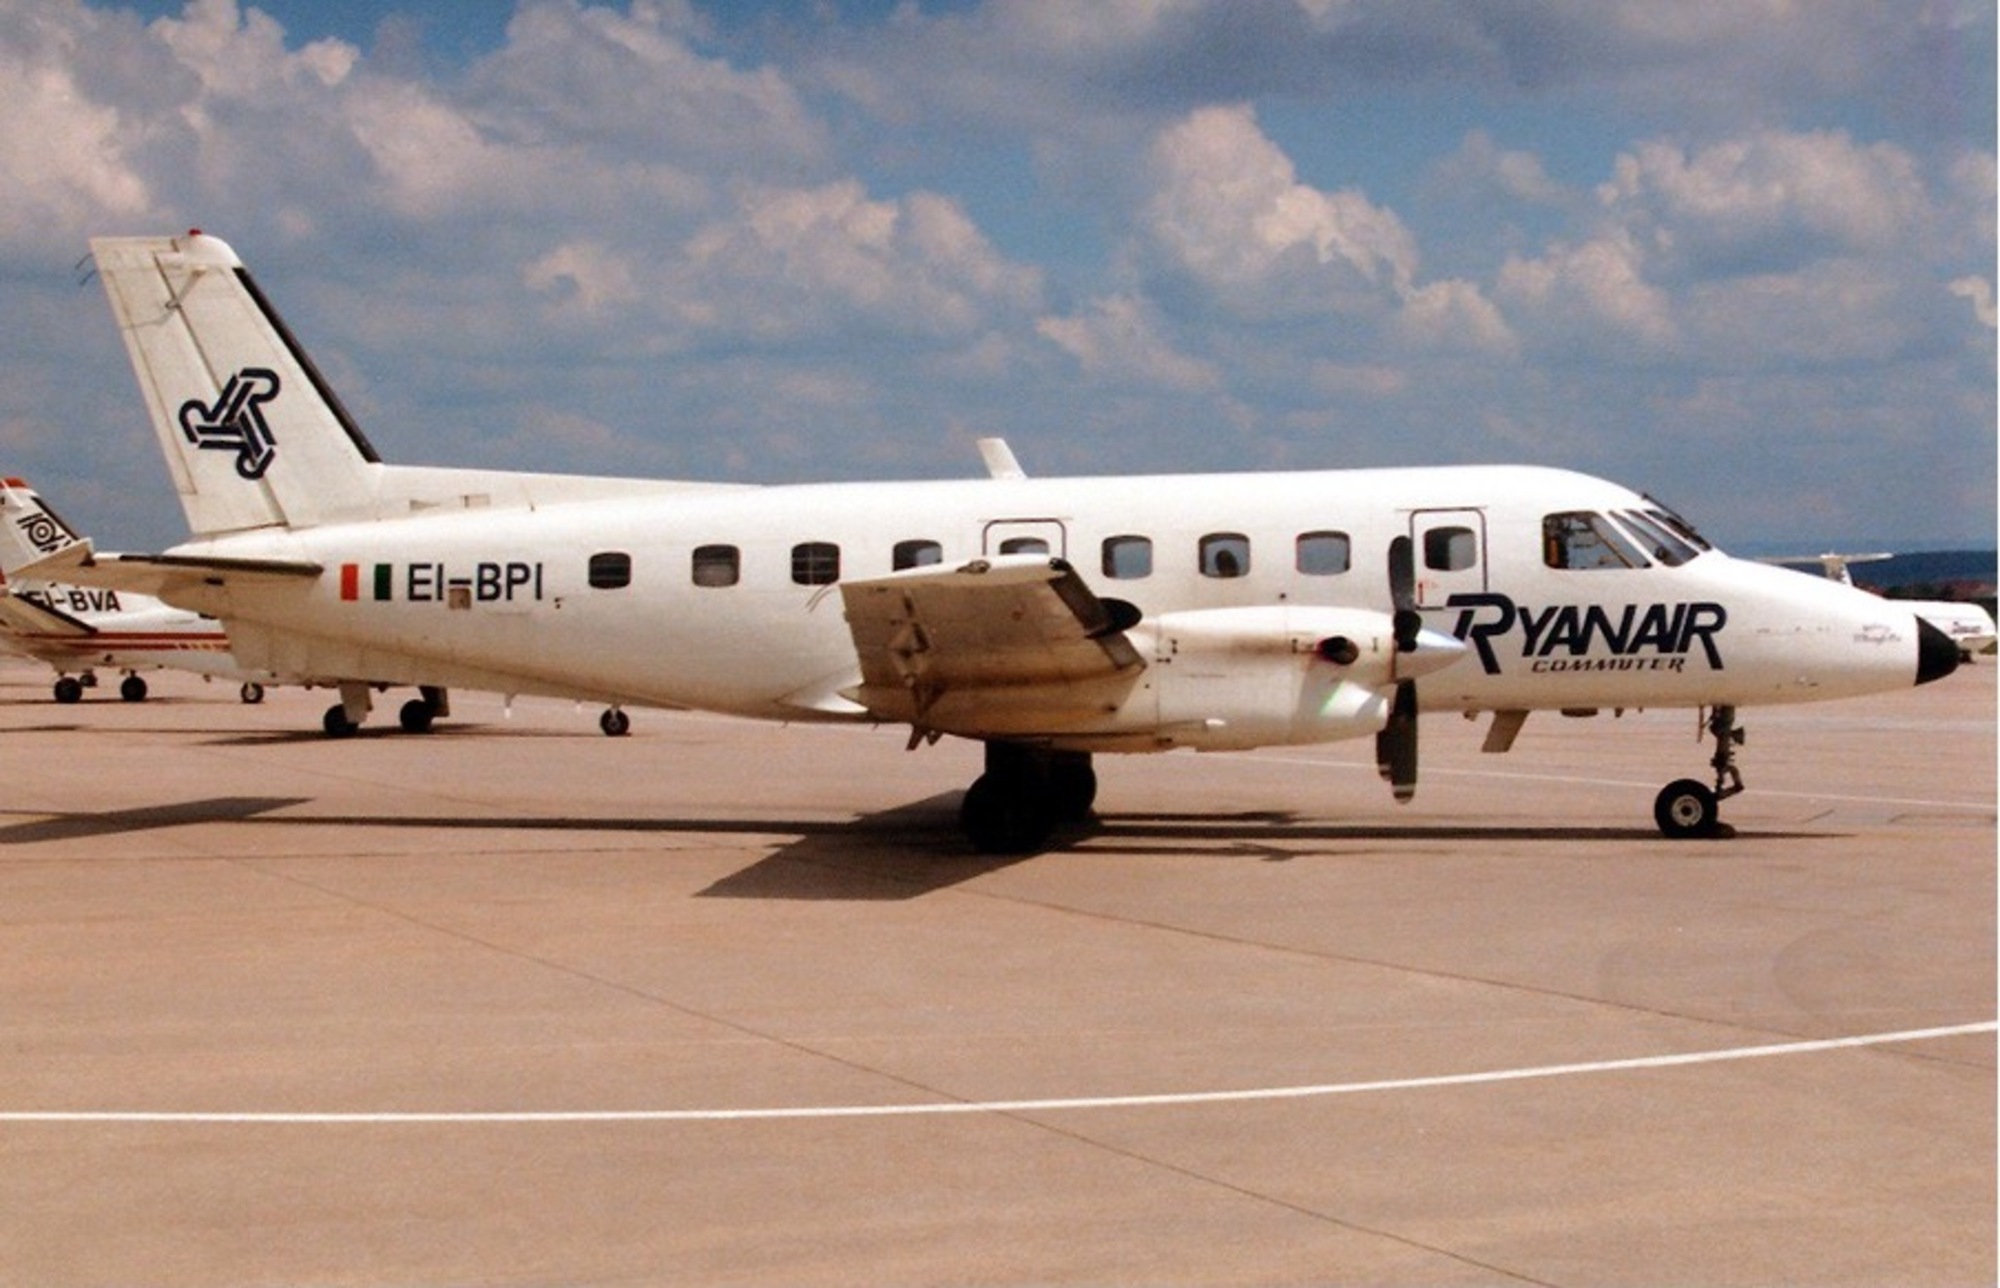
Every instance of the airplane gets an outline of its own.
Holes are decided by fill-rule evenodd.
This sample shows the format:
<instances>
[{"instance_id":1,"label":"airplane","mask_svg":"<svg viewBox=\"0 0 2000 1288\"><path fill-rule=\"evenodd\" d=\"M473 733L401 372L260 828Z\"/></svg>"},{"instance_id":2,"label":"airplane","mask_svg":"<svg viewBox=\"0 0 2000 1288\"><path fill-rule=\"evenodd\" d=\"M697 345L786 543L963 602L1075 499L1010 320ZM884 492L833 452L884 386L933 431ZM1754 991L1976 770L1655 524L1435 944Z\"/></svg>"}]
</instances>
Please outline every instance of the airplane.
<instances>
[{"instance_id":1,"label":"airplane","mask_svg":"<svg viewBox=\"0 0 2000 1288\"><path fill-rule=\"evenodd\" d=\"M1417 786L1419 713L1491 714L1484 749L1507 751L1530 713L1691 707L1715 745L1708 779L1677 778L1655 797L1654 822L1670 838L1720 836L1719 802L1741 791L1739 707L1838 698L1933 682L1959 665L1956 645L1905 607L1827 580L1727 556L1664 504L1615 483L1558 468L1475 466L1141 477L1030 478L1001 442L984 443L988 478L762 486L385 464L232 248L198 229L183 236L94 238L91 250L192 533L162 554L100 554L81 544L48 555L44 575L141 591L224 620L240 660L275 672L371 677L444 691L453 686L789 720L907 725L912 750L949 735L984 743L984 771L963 795L959 822L978 851L1032 853L1093 808L1096 754L1231 749L1367 738L1398 802ZM370 685L346 680L325 721L331 731L366 718Z\"/></svg>"},{"instance_id":2,"label":"airplane","mask_svg":"<svg viewBox=\"0 0 2000 1288\"><path fill-rule=\"evenodd\" d=\"M150 686L139 670L165 668L240 681L239 696L244 703L260 703L268 676L246 672L235 664L223 626L213 618L171 606L145 594L19 578L22 567L77 544L78 538L29 485L19 478L0 479L0 647L45 662L58 672L52 692L57 703L75 703L97 682L96 667L116 668L124 673L119 696L132 703L145 700Z\"/></svg>"},{"instance_id":3,"label":"airplane","mask_svg":"<svg viewBox=\"0 0 2000 1288\"><path fill-rule=\"evenodd\" d=\"M1995 619L1981 606L1970 602L1937 600L1902 600L1904 605L1950 637L1959 649L1963 661L1970 662L1976 654L1994 646L1997 637ZM1779 565L1819 564L1826 577L1846 585L1854 585L1849 566L1856 563L1885 561L1896 557L1890 552L1848 554L1829 552L1810 556L1767 556L1761 561Z\"/></svg>"}]
</instances>

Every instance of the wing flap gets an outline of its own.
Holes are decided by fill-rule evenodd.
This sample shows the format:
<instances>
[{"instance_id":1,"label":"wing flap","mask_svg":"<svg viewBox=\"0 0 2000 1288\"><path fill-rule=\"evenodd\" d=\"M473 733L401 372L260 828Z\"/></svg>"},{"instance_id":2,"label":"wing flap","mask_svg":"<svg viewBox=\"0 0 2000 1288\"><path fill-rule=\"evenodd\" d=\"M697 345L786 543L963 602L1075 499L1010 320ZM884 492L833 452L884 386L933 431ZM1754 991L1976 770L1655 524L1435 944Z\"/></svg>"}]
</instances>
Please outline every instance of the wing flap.
<instances>
[{"instance_id":1,"label":"wing flap","mask_svg":"<svg viewBox=\"0 0 2000 1288\"><path fill-rule=\"evenodd\" d=\"M1031 709L1035 722L1056 725L1101 711L1103 684L1139 674L1146 664L1123 631L1138 619L1131 606L1097 597L1067 562L1035 554L978 559L955 567L933 566L841 585L863 681L847 695L879 717L968 736L1017 731L1022 718ZM941 719L939 703L951 694L949 719Z\"/></svg>"}]
</instances>

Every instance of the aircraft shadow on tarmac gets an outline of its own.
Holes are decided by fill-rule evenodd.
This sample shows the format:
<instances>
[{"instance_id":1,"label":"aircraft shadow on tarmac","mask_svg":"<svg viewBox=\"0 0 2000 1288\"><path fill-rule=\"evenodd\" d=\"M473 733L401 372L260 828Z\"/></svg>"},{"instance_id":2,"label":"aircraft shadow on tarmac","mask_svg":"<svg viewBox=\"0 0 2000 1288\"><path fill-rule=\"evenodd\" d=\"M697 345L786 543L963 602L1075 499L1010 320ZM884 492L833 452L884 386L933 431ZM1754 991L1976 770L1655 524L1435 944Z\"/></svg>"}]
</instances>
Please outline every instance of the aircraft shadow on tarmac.
<instances>
[{"instance_id":1,"label":"aircraft shadow on tarmac","mask_svg":"<svg viewBox=\"0 0 2000 1288\"><path fill-rule=\"evenodd\" d=\"M1585 847L1651 841L1693 855L1702 843L1667 842L1651 829L1637 827L1331 824L1280 812L1225 814L1107 814L1060 832L1040 851L1013 856L971 853L956 827L960 792L953 791L849 820L576 817L572 818L286 814L279 812L313 803L304 797L220 797L101 812L46 815L8 824L0 811L0 846L69 841L184 826L245 824L311 828L401 828L445 831L553 831L583 834L707 834L796 838L698 892L698 897L762 900L901 901L952 887L1010 866L1088 843L1090 854L1144 856L1178 852L1235 861L1287 862L1379 843L1534 843ZM1759 831L1734 836L1739 843L1823 834Z\"/></svg>"}]
</instances>

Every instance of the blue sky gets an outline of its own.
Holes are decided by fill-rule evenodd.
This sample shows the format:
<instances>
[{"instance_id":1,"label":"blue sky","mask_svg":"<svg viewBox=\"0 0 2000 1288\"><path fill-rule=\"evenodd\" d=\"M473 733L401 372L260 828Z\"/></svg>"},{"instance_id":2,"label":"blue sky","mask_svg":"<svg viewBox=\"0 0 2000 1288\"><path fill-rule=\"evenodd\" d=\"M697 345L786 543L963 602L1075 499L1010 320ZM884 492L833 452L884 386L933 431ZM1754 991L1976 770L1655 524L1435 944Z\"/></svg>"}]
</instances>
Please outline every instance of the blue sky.
<instances>
[{"instance_id":1,"label":"blue sky","mask_svg":"<svg viewBox=\"0 0 2000 1288\"><path fill-rule=\"evenodd\" d=\"M944 4L328 0L0 0L0 308L0 470L29 476L107 547L156 548L180 537L179 515L100 294L72 272L89 235L207 229L233 243L391 460L760 481L976 474L975 437L1003 434L1034 473L1522 461L1573 466L1655 492L1737 548L1993 544L1995 519L1995 20L1992 5L1956 0L1712 4L1709 0L993 0Z\"/></svg>"}]
</instances>

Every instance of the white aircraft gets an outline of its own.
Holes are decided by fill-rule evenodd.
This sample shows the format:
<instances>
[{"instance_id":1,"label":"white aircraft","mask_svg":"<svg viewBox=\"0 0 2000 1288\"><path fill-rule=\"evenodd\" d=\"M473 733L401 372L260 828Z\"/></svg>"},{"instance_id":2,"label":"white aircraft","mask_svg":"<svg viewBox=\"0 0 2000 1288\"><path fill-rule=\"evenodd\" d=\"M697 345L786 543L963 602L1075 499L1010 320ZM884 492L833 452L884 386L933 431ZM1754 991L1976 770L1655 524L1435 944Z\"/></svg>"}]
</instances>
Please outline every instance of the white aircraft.
<instances>
[{"instance_id":1,"label":"white aircraft","mask_svg":"<svg viewBox=\"0 0 2000 1288\"><path fill-rule=\"evenodd\" d=\"M1947 635L1959 649L1963 660L1970 661L1975 654L1993 646L1997 639L1995 619L1981 606L1970 602L1933 600L1902 600L1903 605ZM1779 565L1818 564L1828 578L1850 586L1854 584L1849 565L1857 563L1886 561L1895 557L1891 552L1847 554L1829 552L1810 556L1767 556L1761 561Z\"/></svg>"},{"instance_id":2,"label":"white aircraft","mask_svg":"<svg viewBox=\"0 0 2000 1288\"><path fill-rule=\"evenodd\" d=\"M1863 694L1939 679L1959 663L1955 645L1905 608L1833 582L1726 556L1663 505L1620 485L1562 470L1503 466L1133 478L1026 478L1002 444L987 445L990 479L757 487L384 465L228 245L194 231L182 237L96 239L92 249L193 534L163 555L100 555L73 546L47 558L47 575L144 591L223 619L241 661L280 673L334 675L725 712L764 719L907 723L912 747L950 735L984 742L987 768L963 798L962 825L981 850L1025 852L1092 806L1095 753L1239 749L1373 736L1381 772L1404 801L1417 783L1417 712L1493 713L1485 748L1506 751L1531 710L1699 708L1716 743L1710 782L1680 778L1658 794L1655 821L1671 837L1715 834L1719 800L1740 791L1738 708ZM369 685L346 681L326 724L347 729L368 713Z\"/></svg>"},{"instance_id":3,"label":"white aircraft","mask_svg":"<svg viewBox=\"0 0 2000 1288\"><path fill-rule=\"evenodd\" d=\"M240 681L239 695L246 704L262 701L266 677L245 672L235 664L224 627L213 618L168 605L146 594L20 578L21 568L77 545L80 539L23 480L0 479L0 646L47 663L59 673L52 692L59 703L75 703L97 682L96 667L122 670L121 697L133 702L145 700L150 688L139 670L165 668Z\"/></svg>"}]
</instances>

